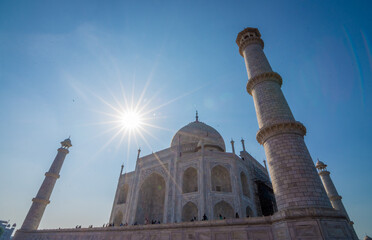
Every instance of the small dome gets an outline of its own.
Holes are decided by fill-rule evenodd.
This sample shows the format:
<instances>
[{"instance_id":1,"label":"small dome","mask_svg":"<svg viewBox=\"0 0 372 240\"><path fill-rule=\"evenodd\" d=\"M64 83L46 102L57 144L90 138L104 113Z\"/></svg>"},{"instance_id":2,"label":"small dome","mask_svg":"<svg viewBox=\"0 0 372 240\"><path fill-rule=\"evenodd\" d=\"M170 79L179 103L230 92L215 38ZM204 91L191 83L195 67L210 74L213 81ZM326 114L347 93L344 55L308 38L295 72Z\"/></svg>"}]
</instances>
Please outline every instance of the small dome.
<instances>
[{"instance_id":1,"label":"small dome","mask_svg":"<svg viewBox=\"0 0 372 240\"><path fill-rule=\"evenodd\" d=\"M194 121L183 127L175 134L172 140L171 145L172 148L178 146L178 144L183 145L189 145L188 149L192 148L195 150L198 146L200 140L204 139L204 144L207 144L219 147L223 151L225 151L225 144L223 139L221 135L212 127L202 122Z\"/></svg>"},{"instance_id":2,"label":"small dome","mask_svg":"<svg viewBox=\"0 0 372 240\"><path fill-rule=\"evenodd\" d=\"M326 163L325 165L321 160L320 162L318 158L315 168L316 167L318 169L323 169L327 167Z\"/></svg>"}]
</instances>

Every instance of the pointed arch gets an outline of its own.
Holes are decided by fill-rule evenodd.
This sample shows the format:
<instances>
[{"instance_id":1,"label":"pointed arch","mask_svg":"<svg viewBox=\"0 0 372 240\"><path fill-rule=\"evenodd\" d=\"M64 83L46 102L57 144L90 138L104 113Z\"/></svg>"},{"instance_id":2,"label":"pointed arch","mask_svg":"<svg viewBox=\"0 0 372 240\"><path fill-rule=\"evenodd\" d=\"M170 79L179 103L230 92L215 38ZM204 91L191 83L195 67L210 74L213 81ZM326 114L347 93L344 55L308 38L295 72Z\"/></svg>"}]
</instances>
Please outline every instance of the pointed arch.
<instances>
[{"instance_id":1,"label":"pointed arch","mask_svg":"<svg viewBox=\"0 0 372 240\"><path fill-rule=\"evenodd\" d=\"M194 217L198 218L198 210L197 205L190 201L183 206L182 213L182 222L186 222L191 221Z\"/></svg>"},{"instance_id":2,"label":"pointed arch","mask_svg":"<svg viewBox=\"0 0 372 240\"><path fill-rule=\"evenodd\" d=\"M220 219L220 215L224 218L228 219L230 218L234 218L234 210L229 203L225 202L223 200L214 205L213 211L214 219Z\"/></svg>"},{"instance_id":3,"label":"pointed arch","mask_svg":"<svg viewBox=\"0 0 372 240\"><path fill-rule=\"evenodd\" d=\"M114 219L114 226L120 226L121 222L122 224L123 217L123 213L120 211L118 211L115 216Z\"/></svg>"},{"instance_id":4,"label":"pointed arch","mask_svg":"<svg viewBox=\"0 0 372 240\"><path fill-rule=\"evenodd\" d=\"M198 190L198 175L197 170L193 167L189 167L184 171L183 176L182 187L183 193L197 192Z\"/></svg>"},{"instance_id":5,"label":"pointed arch","mask_svg":"<svg viewBox=\"0 0 372 240\"><path fill-rule=\"evenodd\" d=\"M127 184L125 184L120 188L119 193L117 204L121 204L126 203L127 199L128 192L129 190L129 185Z\"/></svg>"},{"instance_id":6,"label":"pointed arch","mask_svg":"<svg viewBox=\"0 0 372 240\"><path fill-rule=\"evenodd\" d=\"M249 188L248 181L247 177L244 172L241 172L240 174L240 178L241 182L242 190L244 196L250 197L250 192Z\"/></svg>"},{"instance_id":7,"label":"pointed arch","mask_svg":"<svg viewBox=\"0 0 372 240\"><path fill-rule=\"evenodd\" d=\"M211 171L211 175L212 191L229 192L233 191L232 190L231 185L231 181L230 174L228 169L220 165L216 165L218 166L213 167Z\"/></svg>"},{"instance_id":8,"label":"pointed arch","mask_svg":"<svg viewBox=\"0 0 372 240\"><path fill-rule=\"evenodd\" d=\"M164 178L160 175L156 173L152 173L151 175L146 178L140 188L138 196L137 206L135 220L139 224L144 224L146 217L150 221L155 220L163 222L164 207L165 199L165 191L166 186Z\"/></svg>"}]
</instances>

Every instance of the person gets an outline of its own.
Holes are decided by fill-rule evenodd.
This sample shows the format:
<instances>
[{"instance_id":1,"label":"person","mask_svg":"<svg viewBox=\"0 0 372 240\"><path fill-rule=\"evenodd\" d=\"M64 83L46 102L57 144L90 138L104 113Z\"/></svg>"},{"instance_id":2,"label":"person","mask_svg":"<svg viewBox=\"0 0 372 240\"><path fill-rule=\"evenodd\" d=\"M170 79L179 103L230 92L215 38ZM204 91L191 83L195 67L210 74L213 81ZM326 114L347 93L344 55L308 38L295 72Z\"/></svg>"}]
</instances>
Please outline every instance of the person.
<instances>
[{"instance_id":1,"label":"person","mask_svg":"<svg viewBox=\"0 0 372 240\"><path fill-rule=\"evenodd\" d=\"M236 212L235 217L238 218L239 218L239 216L238 212Z\"/></svg>"},{"instance_id":2,"label":"person","mask_svg":"<svg viewBox=\"0 0 372 240\"><path fill-rule=\"evenodd\" d=\"M202 220L205 221L209 220L208 219L205 213L204 214Z\"/></svg>"},{"instance_id":3,"label":"person","mask_svg":"<svg viewBox=\"0 0 372 240\"><path fill-rule=\"evenodd\" d=\"M220 213L219 215L219 219L223 219L222 215Z\"/></svg>"}]
</instances>

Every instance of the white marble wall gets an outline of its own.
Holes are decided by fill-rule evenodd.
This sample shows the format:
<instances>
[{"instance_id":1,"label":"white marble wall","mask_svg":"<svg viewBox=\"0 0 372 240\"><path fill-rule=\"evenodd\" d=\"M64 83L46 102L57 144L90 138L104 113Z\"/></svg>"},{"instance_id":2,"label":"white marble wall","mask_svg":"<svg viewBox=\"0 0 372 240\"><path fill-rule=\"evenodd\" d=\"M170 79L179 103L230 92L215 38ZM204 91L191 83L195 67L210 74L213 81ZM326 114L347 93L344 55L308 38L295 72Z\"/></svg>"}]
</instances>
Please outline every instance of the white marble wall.
<instances>
[{"instance_id":1,"label":"white marble wall","mask_svg":"<svg viewBox=\"0 0 372 240\"><path fill-rule=\"evenodd\" d=\"M163 177L166 183L166 190L163 223L181 222L182 218L182 207L190 201L196 205L198 209L198 214L197 219L201 220L204 214L210 219L213 219L213 209L214 205L223 200L232 206L235 214L236 212L242 217L246 215L245 210L248 205L251 208L255 216L257 216L257 209L252 178L252 172L250 168L251 163L249 159L243 160L235 154L218 151L206 151L202 148L200 151L181 154L177 154L177 152L169 148L159 152L139 158L137 162L135 171L124 174L120 177L115 197L110 219L110 223L112 223L116 215L120 210L123 214L123 223L134 224L139 191L144 180L153 173L157 173ZM222 166L230 172L231 192L220 192L212 191L211 180L211 169L218 165ZM194 167L198 173L198 189L196 192L182 193L183 172L190 167ZM244 196L243 194L240 176L240 172L244 172L248 179L250 196ZM126 202L118 205L119 194L123 184L129 184L129 189Z\"/></svg>"}]
</instances>

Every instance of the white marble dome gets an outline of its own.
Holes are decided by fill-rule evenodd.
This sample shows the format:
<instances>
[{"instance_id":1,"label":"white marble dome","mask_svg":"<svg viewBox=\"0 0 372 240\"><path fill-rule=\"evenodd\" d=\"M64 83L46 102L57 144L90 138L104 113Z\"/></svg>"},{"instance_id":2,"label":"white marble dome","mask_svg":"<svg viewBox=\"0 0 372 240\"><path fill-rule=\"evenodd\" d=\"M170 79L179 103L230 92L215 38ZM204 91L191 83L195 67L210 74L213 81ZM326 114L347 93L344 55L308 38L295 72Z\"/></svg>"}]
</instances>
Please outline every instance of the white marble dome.
<instances>
[{"instance_id":1,"label":"white marble dome","mask_svg":"<svg viewBox=\"0 0 372 240\"><path fill-rule=\"evenodd\" d=\"M222 137L217 130L210 126L202 122L198 121L194 121L183 127L175 134L173 138L171 143L171 147L177 147L178 144L183 145L194 145L196 148L202 139L205 144L212 145L219 148L220 150L225 151L225 143Z\"/></svg>"}]
</instances>

